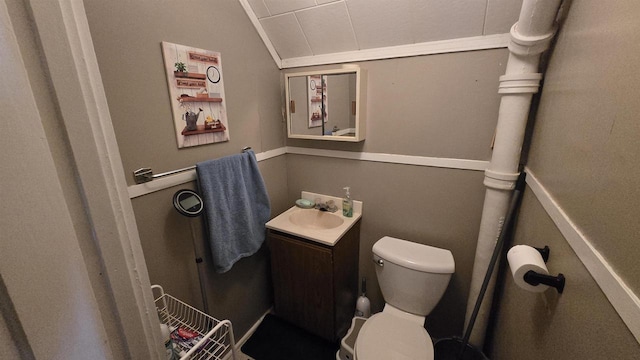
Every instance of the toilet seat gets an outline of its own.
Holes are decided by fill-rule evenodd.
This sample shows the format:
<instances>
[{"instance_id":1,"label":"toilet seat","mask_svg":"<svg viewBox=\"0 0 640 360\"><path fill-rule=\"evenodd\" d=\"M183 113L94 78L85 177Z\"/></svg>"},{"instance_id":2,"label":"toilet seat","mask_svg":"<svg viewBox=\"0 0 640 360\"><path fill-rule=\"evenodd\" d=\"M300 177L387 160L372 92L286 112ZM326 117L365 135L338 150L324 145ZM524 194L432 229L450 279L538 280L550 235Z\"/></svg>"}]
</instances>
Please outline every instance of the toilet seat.
<instances>
[{"instance_id":1,"label":"toilet seat","mask_svg":"<svg viewBox=\"0 0 640 360\"><path fill-rule=\"evenodd\" d=\"M415 360L417 359L434 360L434 353L432 341L426 329L418 323L383 312L374 315L364 323L358 335L355 345L355 360Z\"/></svg>"}]
</instances>

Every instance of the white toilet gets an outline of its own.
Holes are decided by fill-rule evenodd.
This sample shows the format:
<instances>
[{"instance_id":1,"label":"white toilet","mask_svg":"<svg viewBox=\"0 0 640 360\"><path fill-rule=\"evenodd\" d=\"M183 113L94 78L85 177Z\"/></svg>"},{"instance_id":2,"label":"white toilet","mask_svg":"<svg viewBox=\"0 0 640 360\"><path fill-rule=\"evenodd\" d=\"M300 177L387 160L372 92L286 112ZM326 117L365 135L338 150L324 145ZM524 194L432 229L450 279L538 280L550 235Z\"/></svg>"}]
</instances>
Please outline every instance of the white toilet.
<instances>
[{"instance_id":1,"label":"white toilet","mask_svg":"<svg viewBox=\"0 0 640 360\"><path fill-rule=\"evenodd\" d=\"M432 340L423 325L426 317L441 299L455 270L455 264L451 251L385 236L373 245L373 260L377 263L376 272L381 291L386 302L383 311L374 315L363 324L355 343L354 360L414 360L419 359L432 360L434 356Z\"/></svg>"}]
</instances>

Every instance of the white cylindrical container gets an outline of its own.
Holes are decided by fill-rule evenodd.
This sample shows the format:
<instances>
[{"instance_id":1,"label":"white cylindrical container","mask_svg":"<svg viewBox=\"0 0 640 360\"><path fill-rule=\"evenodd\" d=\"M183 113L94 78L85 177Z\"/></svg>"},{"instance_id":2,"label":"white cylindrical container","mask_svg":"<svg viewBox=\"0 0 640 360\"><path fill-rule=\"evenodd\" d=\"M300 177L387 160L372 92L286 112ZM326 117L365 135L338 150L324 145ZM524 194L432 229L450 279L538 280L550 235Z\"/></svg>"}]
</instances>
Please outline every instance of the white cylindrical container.
<instances>
[{"instance_id":1,"label":"white cylindrical container","mask_svg":"<svg viewBox=\"0 0 640 360\"><path fill-rule=\"evenodd\" d=\"M371 314L370 305L370 300L366 296L366 278L363 277L361 285L362 295L358 299L356 305L356 309L355 316L360 317L369 318Z\"/></svg>"},{"instance_id":2,"label":"white cylindrical container","mask_svg":"<svg viewBox=\"0 0 640 360\"><path fill-rule=\"evenodd\" d=\"M371 314L370 307L370 301L364 294L358 298L356 306L356 313L355 315L360 317L369 318Z\"/></svg>"}]
</instances>

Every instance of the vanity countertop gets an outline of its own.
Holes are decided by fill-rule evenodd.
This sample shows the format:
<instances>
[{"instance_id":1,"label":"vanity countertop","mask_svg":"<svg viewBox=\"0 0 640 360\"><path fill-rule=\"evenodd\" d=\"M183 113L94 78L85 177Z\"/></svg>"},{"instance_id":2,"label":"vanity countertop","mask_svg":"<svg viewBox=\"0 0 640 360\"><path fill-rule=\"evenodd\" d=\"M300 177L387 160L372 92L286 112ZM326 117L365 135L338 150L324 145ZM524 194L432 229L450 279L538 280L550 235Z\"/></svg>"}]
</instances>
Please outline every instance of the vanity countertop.
<instances>
[{"instance_id":1,"label":"vanity countertop","mask_svg":"<svg viewBox=\"0 0 640 360\"><path fill-rule=\"evenodd\" d=\"M345 217L342 215L341 198L312 193L303 191L302 198L314 201L319 198L323 203L329 200L333 200L338 207L337 211L332 213L328 212L322 212L316 209L305 209L295 206L292 207L266 223L266 228L297 236L326 245L333 246L345 235L362 216L362 202L353 200L353 217ZM299 217L309 218L322 217L330 217L334 220L341 223L336 226L332 225L328 228L313 225L309 226L292 221L292 217Z\"/></svg>"}]
</instances>

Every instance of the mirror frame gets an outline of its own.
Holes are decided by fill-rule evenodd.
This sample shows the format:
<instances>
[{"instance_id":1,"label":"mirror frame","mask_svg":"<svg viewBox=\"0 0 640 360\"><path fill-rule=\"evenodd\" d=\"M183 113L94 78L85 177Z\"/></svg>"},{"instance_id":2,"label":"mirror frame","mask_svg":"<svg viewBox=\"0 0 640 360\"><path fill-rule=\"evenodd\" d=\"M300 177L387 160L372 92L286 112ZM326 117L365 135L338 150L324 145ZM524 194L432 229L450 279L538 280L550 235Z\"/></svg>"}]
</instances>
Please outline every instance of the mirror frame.
<instances>
[{"instance_id":1,"label":"mirror frame","mask_svg":"<svg viewBox=\"0 0 640 360\"><path fill-rule=\"evenodd\" d=\"M367 88L366 77L366 71L355 65L345 65L338 68L333 68L321 70L306 71L285 73L285 86L287 129L288 138L297 139L328 140L332 141L353 142L365 141L366 125L365 127L366 111L366 92ZM325 75L350 74L355 72L356 78L356 102L355 107L356 111L355 118L355 136L312 135L292 134L291 115L291 111L290 107L291 103L289 81L290 77L298 77L314 75Z\"/></svg>"}]
</instances>

